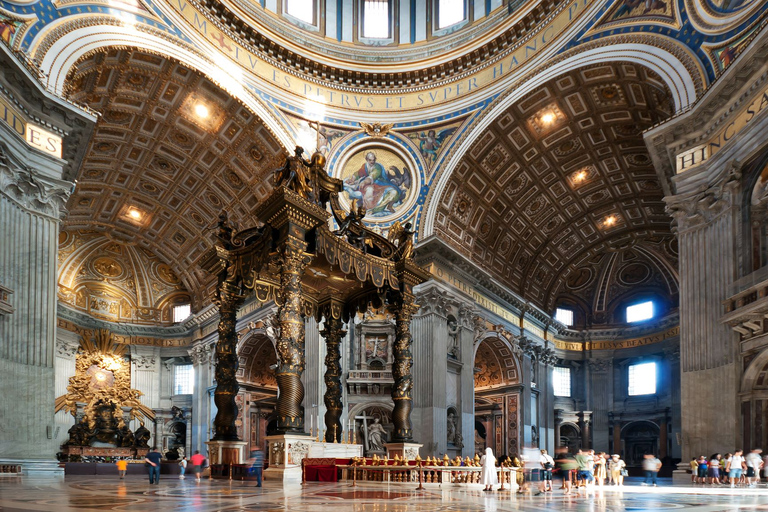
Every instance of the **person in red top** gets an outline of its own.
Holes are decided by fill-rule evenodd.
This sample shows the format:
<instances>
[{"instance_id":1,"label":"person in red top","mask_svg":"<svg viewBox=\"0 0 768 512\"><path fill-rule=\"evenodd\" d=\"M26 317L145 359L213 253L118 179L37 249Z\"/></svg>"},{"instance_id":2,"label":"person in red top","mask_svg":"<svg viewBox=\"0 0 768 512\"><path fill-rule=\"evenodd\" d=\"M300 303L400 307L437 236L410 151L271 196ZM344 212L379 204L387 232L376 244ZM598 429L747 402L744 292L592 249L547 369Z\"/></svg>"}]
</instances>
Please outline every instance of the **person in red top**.
<instances>
[{"instance_id":1,"label":"person in red top","mask_svg":"<svg viewBox=\"0 0 768 512\"><path fill-rule=\"evenodd\" d=\"M199 451L196 451L190 459L192 466L192 471L195 475L198 481L202 480L201 479L201 475L202 469L205 459L204 455L201 455Z\"/></svg>"}]
</instances>

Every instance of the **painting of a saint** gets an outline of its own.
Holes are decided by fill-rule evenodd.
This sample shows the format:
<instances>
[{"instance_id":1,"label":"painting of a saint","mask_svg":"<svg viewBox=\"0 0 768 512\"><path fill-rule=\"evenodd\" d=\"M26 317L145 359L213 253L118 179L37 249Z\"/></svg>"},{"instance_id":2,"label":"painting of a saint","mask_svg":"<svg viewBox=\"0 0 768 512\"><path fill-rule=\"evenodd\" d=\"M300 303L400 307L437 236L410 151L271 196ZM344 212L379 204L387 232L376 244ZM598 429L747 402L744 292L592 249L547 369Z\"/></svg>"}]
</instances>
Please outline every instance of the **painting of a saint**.
<instances>
[{"instance_id":1,"label":"painting of a saint","mask_svg":"<svg viewBox=\"0 0 768 512\"><path fill-rule=\"evenodd\" d=\"M422 131L409 134L409 138L418 144L421 154L430 164L434 163L440 150L445 142L456 132L459 126L451 126L449 127L435 130L431 129L426 132Z\"/></svg>"},{"instance_id":2,"label":"painting of a saint","mask_svg":"<svg viewBox=\"0 0 768 512\"><path fill-rule=\"evenodd\" d=\"M402 159L391 151L382 148L365 150L349 159L345 165L343 173L343 184L345 192L349 201L356 200L366 208L369 217L384 217L395 213L399 207L405 203L410 194L413 180L411 172Z\"/></svg>"}]
</instances>

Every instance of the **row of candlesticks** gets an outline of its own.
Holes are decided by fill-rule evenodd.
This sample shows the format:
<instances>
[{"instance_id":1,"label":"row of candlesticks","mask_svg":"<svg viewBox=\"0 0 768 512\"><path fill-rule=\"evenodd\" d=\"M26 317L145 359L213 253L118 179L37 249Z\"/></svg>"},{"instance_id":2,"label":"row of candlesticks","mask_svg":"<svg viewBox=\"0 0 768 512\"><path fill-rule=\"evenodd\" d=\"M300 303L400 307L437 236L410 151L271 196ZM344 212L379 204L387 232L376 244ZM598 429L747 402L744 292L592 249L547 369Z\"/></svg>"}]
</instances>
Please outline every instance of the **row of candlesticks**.
<instances>
[{"instance_id":1,"label":"row of candlesticks","mask_svg":"<svg viewBox=\"0 0 768 512\"><path fill-rule=\"evenodd\" d=\"M347 423L347 428L346 432L342 432L341 439L341 444L357 444L356 436L356 432L354 428L354 420L349 420ZM329 431L322 429L315 425L315 417L310 415L310 437L315 438L317 442L325 442L325 434ZM338 437L338 425L334 424L332 429L333 435L333 443L338 443L337 439Z\"/></svg>"}]
</instances>

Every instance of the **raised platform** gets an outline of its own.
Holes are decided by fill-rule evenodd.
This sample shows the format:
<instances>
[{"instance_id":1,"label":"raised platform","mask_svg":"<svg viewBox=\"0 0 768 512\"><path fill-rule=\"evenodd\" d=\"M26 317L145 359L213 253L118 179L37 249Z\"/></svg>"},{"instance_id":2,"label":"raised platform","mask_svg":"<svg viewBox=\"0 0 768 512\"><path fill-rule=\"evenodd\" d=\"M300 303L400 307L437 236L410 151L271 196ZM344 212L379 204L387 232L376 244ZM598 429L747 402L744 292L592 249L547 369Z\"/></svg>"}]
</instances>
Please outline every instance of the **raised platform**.
<instances>
[{"instance_id":1,"label":"raised platform","mask_svg":"<svg viewBox=\"0 0 768 512\"><path fill-rule=\"evenodd\" d=\"M119 457L123 458L130 457L144 457L148 452L150 448L116 447L102 447L80 446L65 446L61 448L61 453L68 455L90 456L113 457Z\"/></svg>"}]
</instances>

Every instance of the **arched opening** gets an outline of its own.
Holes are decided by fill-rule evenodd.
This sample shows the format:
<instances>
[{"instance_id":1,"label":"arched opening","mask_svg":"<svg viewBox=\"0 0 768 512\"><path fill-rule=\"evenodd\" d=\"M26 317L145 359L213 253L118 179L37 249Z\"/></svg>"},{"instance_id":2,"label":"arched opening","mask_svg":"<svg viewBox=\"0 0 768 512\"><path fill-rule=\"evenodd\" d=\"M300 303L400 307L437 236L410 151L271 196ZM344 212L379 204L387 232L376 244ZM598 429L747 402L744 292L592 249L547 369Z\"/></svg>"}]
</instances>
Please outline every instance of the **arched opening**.
<instances>
[{"instance_id":1,"label":"arched opening","mask_svg":"<svg viewBox=\"0 0 768 512\"><path fill-rule=\"evenodd\" d=\"M244 399L244 405L240 413L244 432L243 439L249 443L249 451L257 448L266 449L266 438L276 427L275 410L277 394L277 383L274 372L274 367L278 363L273 342L261 329L252 331L245 335L241 341L238 351L240 359L240 367L238 378Z\"/></svg>"},{"instance_id":2,"label":"arched opening","mask_svg":"<svg viewBox=\"0 0 768 512\"><path fill-rule=\"evenodd\" d=\"M507 340L495 334L491 334L480 341L476 348L474 361L475 413L475 447L481 451L490 446L496 454L517 454L521 446L520 411L519 364L510 344Z\"/></svg>"},{"instance_id":3,"label":"arched opening","mask_svg":"<svg viewBox=\"0 0 768 512\"><path fill-rule=\"evenodd\" d=\"M565 423L560 426L559 436L560 438L560 446L567 447L569 453L576 453L581 448L582 442L580 429L577 425L570 423Z\"/></svg>"},{"instance_id":4,"label":"arched opening","mask_svg":"<svg viewBox=\"0 0 768 512\"><path fill-rule=\"evenodd\" d=\"M621 431L621 438L624 444L624 459L628 466L633 467L640 467L645 454L653 454L658 456L659 452L659 439L660 431L658 425L649 421L637 421L628 424L623 427Z\"/></svg>"}]
</instances>

